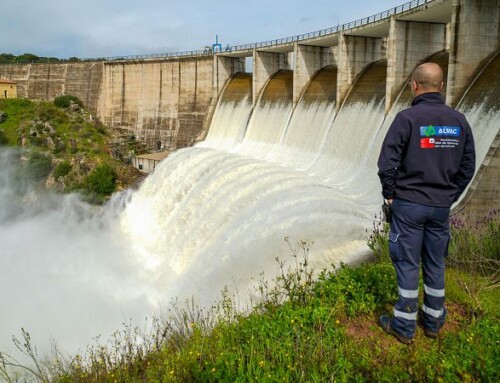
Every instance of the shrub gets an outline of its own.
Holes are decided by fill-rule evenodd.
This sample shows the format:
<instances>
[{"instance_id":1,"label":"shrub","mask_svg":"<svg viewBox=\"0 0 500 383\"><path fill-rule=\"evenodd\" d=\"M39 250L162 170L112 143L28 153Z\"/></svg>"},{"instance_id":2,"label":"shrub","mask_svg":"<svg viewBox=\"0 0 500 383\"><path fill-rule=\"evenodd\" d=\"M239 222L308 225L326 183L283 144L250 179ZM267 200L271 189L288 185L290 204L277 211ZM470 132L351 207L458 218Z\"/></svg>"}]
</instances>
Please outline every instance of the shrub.
<instances>
[{"instance_id":1,"label":"shrub","mask_svg":"<svg viewBox=\"0 0 500 383\"><path fill-rule=\"evenodd\" d=\"M54 104L59 107L63 108L67 108L72 104L77 104L81 106L83 105L82 101L75 96L69 95L60 95L62 96L57 96L54 100Z\"/></svg>"},{"instance_id":2,"label":"shrub","mask_svg":"<svg viewBox=\"0 0 500 383\"><path fill-rule=\"evenodd\" d=\"M68 161L64 161L57 164L54 170L54 177L56 180L67 175L70 171L71 169L71 165Z\"/></svg>"},{"instance_id":3,"label":"shrub","mask_svg":"<svg viewBox=\"0 0 500 383\"><path fill-rule=\"evenodd\" d=\"M87 191L101 196L110 194L114 191L116 186L115 182L116 178L116 172L109 164L103 164L96 167L87 177L85 181L84 186Z\"/></svg>"}]
</instances>

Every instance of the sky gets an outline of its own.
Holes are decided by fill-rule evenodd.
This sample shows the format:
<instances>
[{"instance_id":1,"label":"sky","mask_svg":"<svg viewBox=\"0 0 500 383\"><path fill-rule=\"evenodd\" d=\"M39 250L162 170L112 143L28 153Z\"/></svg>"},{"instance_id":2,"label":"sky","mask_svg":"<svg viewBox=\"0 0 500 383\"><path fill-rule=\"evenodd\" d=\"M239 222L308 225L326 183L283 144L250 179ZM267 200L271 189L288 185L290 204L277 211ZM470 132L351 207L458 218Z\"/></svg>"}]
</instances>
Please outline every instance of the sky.
<instances>
[{"instance_id":1,"label":"sky","mask_svg":"<svg viewBox=\"0 0 500 383\"><path fill-rule=\"evenodd\" d=\"M32 53L38 56L64 58L75 57L84 58L107 57L197 50L213 44L217 35L223 47L277 39L315 31L346 23L375 14L405 3L405 0L301 0L254 0L250 1L224 0L20 0L13 1L1 0L0 25L0 53L10 53L16 55Z\"/></svg>"}]
</instances>

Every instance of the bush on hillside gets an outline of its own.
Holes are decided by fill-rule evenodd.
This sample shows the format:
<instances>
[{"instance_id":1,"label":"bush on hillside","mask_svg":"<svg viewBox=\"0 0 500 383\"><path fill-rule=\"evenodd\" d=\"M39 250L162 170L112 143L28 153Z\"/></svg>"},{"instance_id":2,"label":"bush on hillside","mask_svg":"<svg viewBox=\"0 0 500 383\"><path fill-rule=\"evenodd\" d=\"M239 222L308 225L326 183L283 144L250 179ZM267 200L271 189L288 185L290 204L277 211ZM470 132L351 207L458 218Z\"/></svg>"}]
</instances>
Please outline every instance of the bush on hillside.
<instances>
[{"instance_id":1,"label":"bush on hillside","mask_svg":"<svg viewBox=\"0 0 500 383\"><path fill-rule=\"evenodd\" d=\"M85 190L91 193L96 194L102 196L112 194L116 187L115 181L116 179L116 172L109 164L103 164L96 167L87 177L84 183Z\"/></svg>"},{"instance_id":2,"label":"bush on hillside","mask_svg":"<svg viewBox=\"0 0 500 383\"><path fill-rule=\"evenodd\" d=\"M60 95L62 96L57 96L54 100L54 104L59 107L63 108L67 108L72 104L76 104L80 106L84 106L82 102L78 97L70 95Z\"/></svg>"},{"instance_id":3,"label":"bush on hillside","mask_svg":"<svg viewBox=\"0 0 500 383\"><path fill-rule=\"evenodd\" d=\"M54 177L57 181L60 177L63 177L67 175L71 170L71 164L67 161L62 161L64 162L59 162L56 166L54 170Z\"/></svg>"}]
</instances>

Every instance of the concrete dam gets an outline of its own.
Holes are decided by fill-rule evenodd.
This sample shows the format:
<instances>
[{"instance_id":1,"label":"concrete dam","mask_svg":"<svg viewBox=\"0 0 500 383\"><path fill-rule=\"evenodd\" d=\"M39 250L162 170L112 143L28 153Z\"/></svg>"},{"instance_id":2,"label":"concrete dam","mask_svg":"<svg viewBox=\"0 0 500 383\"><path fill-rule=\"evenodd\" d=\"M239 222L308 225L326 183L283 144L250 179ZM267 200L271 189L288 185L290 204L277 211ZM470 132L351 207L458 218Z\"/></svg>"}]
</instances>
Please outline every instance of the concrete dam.
<instances>
[{"instance_id":1,"label":"concrete dam","mask_svg":"<svg viewBox=\"0 0 500 383\"><path fill-rule=\"evenodd\" d=\"M65 349L77 349L97 333L112 333L127 318L139 319L173 297L194 297L208 307L225 285L243 301L255 294L254 281L262 272L267 280L280 273L276 257L290 260L290 247L300 242L308 244L310 266L316 270L341 262L352 263L364 259L368 252L366 241L383 202L375 166L381 142L396 113L410 104L411 94L406 83L415 65L428 60L439 63L445 71L447 102L466 114L475 134L478 170L471 186L454 210L481 215L500 205L499 114L500 109L499 4L497 0L418 0L370 17L322 31L267 42L238 46L219 52L161 57L138 57L89 62L0 66L0 77L17 81L19 96L49 100L62 93L77 95L105 124L141 139L152 147L176 148L137 189L118 196L96 213L70 195L60 197L47 206L37 200L37 217L0 220L0 254L0 268L11 271L0 280L0 285L17 293L0 297L1 306L17 308L4 313L0 334L0 346L8 343L21 322L35 333L49 334ZM30 240L16 240L20 233L30 232ZM2 193L5 182L0 183L0 199L12 194ZM4 160L0 172L9 168Z\"/></svg>"},{"instance_id":2,"label":"concrete dam","mask_svg":"<svg viewBox=\"0 0 500 383\"><path fill-rule=\"evenodd\" d=\"M393 9L340 26L303 35L265 42L229 47L222 51L200 51L176 55L134 57L72 63L0 65L0 77L18 82L18 97L50 100L60 94L71 94L79 97L104 124L143 141L152 149L175 149L190 146L206 137L209 130L221 129L212 121L217 103L225 102L220 97L225 86L229 87L226 97L240 84L250 83L249 96L253 114L261 97L265 101L275 92L287 106L279 115L285 121L272 121L266 138L252 136L252 127L239 133L248 142L255 140L264 144L258 150L265 150L266 144L275 144L281 136L284 147L291 140L295 130L293 125L286 125L292 110L303 108L312 87L328 90L327 100L321 104L328 104L331 114L317 126L314 108L309 110L310 125L307 140L323 141L333 117L339 126L349 107L345 102L348 97L372 98L384 106L371 125L373 135L379 123L410 103L397 99L412 70L418 63L435 57L446 71L446 102L453 106L459 105L469 87L478 87L482 78L476 78L484 69L494 77L485 81L484 93L493 92L498 88L493 85L498 73L495 69L499 46L499 5L497 0L414 0ZM481 189L472 202L481 213L500 204L497 170L481 168L473 187ZM497 139L491 141L484 165L498 168ZM498 97L489 104L489 110L498 110ZM304 148L319 156L320 146ZM368 75L378 66L377 77ZM251 61L251 73L244 72ZM476 90L478 102L483 97ZM362 138L358 145L365 145ZM365 140L372 135L367 132Z\"/></svg>"}]
</instances>

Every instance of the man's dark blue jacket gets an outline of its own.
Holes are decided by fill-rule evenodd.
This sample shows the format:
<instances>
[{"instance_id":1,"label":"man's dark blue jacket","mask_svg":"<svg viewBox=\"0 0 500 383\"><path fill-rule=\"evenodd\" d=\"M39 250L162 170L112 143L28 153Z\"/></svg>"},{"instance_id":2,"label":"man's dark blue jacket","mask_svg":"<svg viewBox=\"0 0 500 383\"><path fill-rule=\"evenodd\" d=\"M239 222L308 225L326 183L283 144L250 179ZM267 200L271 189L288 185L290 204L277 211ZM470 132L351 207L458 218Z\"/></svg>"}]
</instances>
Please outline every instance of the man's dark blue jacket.
<instances>
[{"instance_id":1,"label":"man's dark blue jacket","mask_svg":"<svg viewBox=\"0 0 500 383\"><path fill-rule=\"evenodd\" d=\"M384 140L378 162L379 175L382 185L382 194L385 199L399 198L429 206L448 207L458 199L474 175L475 167L475 156L474 141L471 129L464 115L446 105L440 93L433 92L419 95L412 101L412 107L398 113L390 127Z\"/></svg>"}]
</instances>

